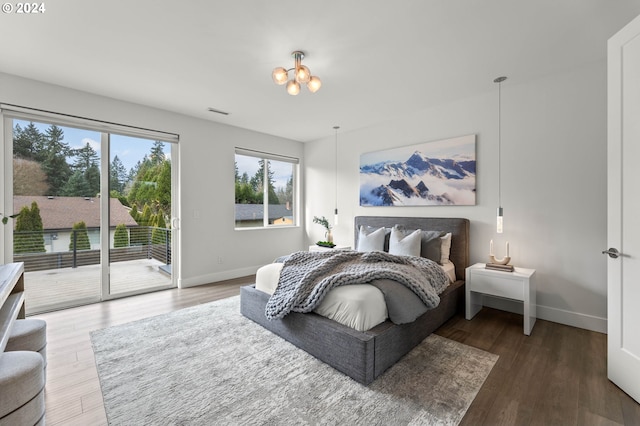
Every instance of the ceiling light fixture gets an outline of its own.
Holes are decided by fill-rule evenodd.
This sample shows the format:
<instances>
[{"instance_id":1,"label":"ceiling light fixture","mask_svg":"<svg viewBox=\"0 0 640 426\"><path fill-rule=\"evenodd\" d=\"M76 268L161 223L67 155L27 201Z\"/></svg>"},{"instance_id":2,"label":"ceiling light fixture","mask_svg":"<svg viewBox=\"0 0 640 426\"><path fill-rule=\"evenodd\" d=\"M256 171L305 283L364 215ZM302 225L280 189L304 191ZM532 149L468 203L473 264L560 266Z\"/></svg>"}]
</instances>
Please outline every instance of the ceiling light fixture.
<instances>
[{"instance_id":1,"label":"ceiling light fixture","mask_svg":"<svg viewBox=\"0 0 640 426\"><path fill-rule=\"evenodd\" d=\"M320 88L322 84L321 80L316 76L312 76L309 68L301 64L301 61L304 57L304 52L300 51L295 51L291 54L294 59L294 67L289 69L282 67L278 67L273 70L272 75L273 81L280 86L286 84L287 92L292 96L299 95L301 84L306 84L309 91L313 93L317 92ZM293 71L293 78L289 81L289 71Z\"/></svg>"},{"instance_id":2,"label":"ceiling light fixture","mask_svg":"<svg viewBox=\"0 0 640 426\"><path fill-rule=\"evenodd\" d=\"M498 173L498 191L499 205L497 209L496 233L503 233L503 209L501 205L501 83L508 78L503 76L495 78L493 83L498 83L499 88L498 105Z\"/></svg>"}]
</instances>

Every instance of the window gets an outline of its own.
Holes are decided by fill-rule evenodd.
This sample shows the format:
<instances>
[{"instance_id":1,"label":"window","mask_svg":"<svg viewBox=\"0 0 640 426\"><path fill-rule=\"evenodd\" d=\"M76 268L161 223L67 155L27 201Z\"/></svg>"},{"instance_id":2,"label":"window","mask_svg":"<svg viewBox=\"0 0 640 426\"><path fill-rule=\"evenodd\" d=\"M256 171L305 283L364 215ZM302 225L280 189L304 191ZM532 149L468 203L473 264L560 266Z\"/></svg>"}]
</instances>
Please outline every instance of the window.
<instances>
[{"instance_id":1,"label":"window","mask_svg":"<svg viewBox=\"0 0 640 426\"><path fill-rule=\"evenodd\" d=\"M296 212L296 181L299 159L237 148L236 147L235 160L235 228L250 228L288 226L297 225Z\"/></svg>"}]
</instances>

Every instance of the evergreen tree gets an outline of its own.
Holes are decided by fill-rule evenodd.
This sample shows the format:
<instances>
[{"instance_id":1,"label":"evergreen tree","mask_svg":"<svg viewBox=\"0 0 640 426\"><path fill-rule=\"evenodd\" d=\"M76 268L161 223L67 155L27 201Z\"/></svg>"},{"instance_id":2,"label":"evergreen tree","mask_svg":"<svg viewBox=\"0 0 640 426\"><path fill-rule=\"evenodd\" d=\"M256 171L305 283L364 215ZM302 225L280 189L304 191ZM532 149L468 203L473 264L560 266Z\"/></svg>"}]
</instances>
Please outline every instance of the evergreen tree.
<instances>
[{"instance_id":1,"label":"evergreen tree","mask_svg":"<svg viewBox=\"0 0 640 426\"><path fill-rule=\"evenodd\" d=\"M73 150L73 155L76 157L73 166L75 170L79 170L84 171L88 170L92 166L97 166L99 161L99 157L97 153L91 146L87 141L84 147L77 149Z\"/></svg>"},{"instance_id":2,"label":"evergreen tree","mask_svg":"<svg viewBox=\"0 0 640 426\"><path fill-rule=\"evenodd\" d=\"M154 226L152 234L152 244L165 244L167 241L167 226L164 217L164 213L161 209L155 216Z\"/></svg>"},{"instance_id":3,"label":"evergreen tree","mask_svg":"<svg viewBox=\"0 0 640 426\"><path fill-rule=\"evenodd\" d=\"M148 204L145 204L143 210L142 214L138 223L143 226L151 226L153 225L152 220L152 216L153 214L151 208Z\"/></svg>"},{"instance_id":4,"label":"evergreen tree","mask_svg":"<svg viewBox=\"0 0 640 426\"><path fill-rule=\"evenodd\" d=\"M13 135L14 143L13 141L14 157L20 158L41 161L44 159L44 153L45 137L36 127L32 121L24 129L18 124L15 125Z\"/></svg>"},{"instance_id":5,"label":"evergreen tree","mask_svg":"<svg viewBox=\"0 0 640 426\"><path fill-rule=\"evenodd\" d=\"M131 207L128 204L128 200L122 195L118 192L114 190L113 190L111 191L110 192L110 198L114 198L118 199L123 206Z\"/></svg>"},{"instance_id":6,"label":"evergreen tree","mask_svg":"<svg viewBox=\"0 0 640 426\"><path fill-rule=\"evenodd\" d=\"M81 222L74 223L72 227L72 231L71 240L69 246L69 251L74 251L74 241L75 243L75 250L89 250L91 247L88 235L88 232L86 224L84 221L79 221Z\"/></svg>"},{"instance_id":7,"label":"evergreen tree","mask_svg":"<svg viewBox=\"0 0 640 426\"><path fill-rule=\"evenodd\" d=\"M156 198L160 209L170 211L171 205L171 161L165 161L158 166L156 194Z\"/></svg>"},{"instance_id":8,"label":"evergreen tree","mask_svg":"<svg viewBox=\"0 0 640 426\"><path fill-rule=\"evenodd\" d=\"M161 163L166 160L164 152L164 143L160 141L155 141L151 149L150 156L150 160L152 165L157 165Z\"/></svg>"},{"instance_id":9,"label":"evergreen tree","mask_svg":"<svg viewBox=\"0 0 640 426\"><path fill-rule=\"evenodd\" d=\"M73 165L74 174L72 178L77 179L78 172L84 180L84 184L80 187L75 183L71 184L71 177L63 189L64 196L84 196L95 197L100 191L100 171L98 166L99 158L97 153L88 142L85 146L79 149L73 150L73 155L76 157Z\"/></svg>"},{"instance_id":10,"label":"evergreen tree","mask_svg":"<svg viewBox=\"0 0 640 426\"><path fill-rule=\"evenodd\" d=\"M132 182L135 180L137 175L138 175L138 171L139 171L142 165L143 164L139 161L138 161L135 166L131 168L129 172L127 177L127 181Z\"/></svg>"},{"instance_id":11,"label":"evergreen tree","mask_svg":"<svg viewBox=\"0 0 640 426\"><path fill-rule=\"evenodd\" d=\"M114 234L114 248L120 248L129 246L129 234L127 229L124 224L117 224Z\"/></svg>"},{"instance_id":12,"label":"evergreen tree","mask_svg":"<svg viewBox=\"0 0 640 426\"><path fill-rule=\"evenodd\" d=\"M100 192L100 171L97 165L92 165L85 171L84 175L89 187L89 192L88 196L92 197L96 197Z\"/></svg>"},{"instance_id":13,"label":"evergreen tree","mask_svg":"<svg viewBox=\"0 0 640 426\"><path fill-rule=\"evenodd\" d=\"M235 166L235 200L236 204L264 204L265 176L266 179L268 203L272 205L277 204L287 204L291 205L293 201L293 175L292 173L283 187L275 188L275 173L269 160L261 159L258 162L258 169L250 179L246 171L240 175L236 161Z\"/></svg>"},{"instance_id":14,"label":"evergreen tree","mask_svg":"<svg viewBox=\"0 0 640 426\"><path fill-rule=\"evenodd\" d=\"M16 226L14 234L14 253L32 253L45 252L43 226L39 208L35 201L31 203L31 208L24 206L16 219Z\"/></svg>"},{"instance_id":15,"label":"evergreen tree","mask_svg":"<svg viewBox=\"0 0 640 426\"><path fill-rule=\"evenodd\" d=\"M91 189L89 183L85 178L84 174L79 169L73 173L64 186L60 191L60 195L64 196L75 197L86 197L91 196Z\"/></svg>"},{"instance_id":16,"label":"evergreen tree","mask_svg":"<svg viewBox=\"0 0 640 426\"><path fill-rule=\"evenodd\" d=\"M63 131L55 125L51 125L46 132L44 157L42 161L42 167L47 175L47 181L51 195L60 195L64 186L71 175L71 169L69 165L65 160L70 153L70 149L63 139Z\"/></svg>"},{"instance_id":17,"label":"evergreen tree","mask_svg":"<svg viewBox=\"0 0 640 426\"><path fill-rule=\"evenodd\" d=\"M129 212L131 217L132 217L137 223L139 219L139 212L136 205L134 204Z\"/></svg>"},{"instance_id":18,"label":"evergreen tree","mask_svg":"<svg viewBox=\"0 0 640 426\"><path fill-rule=\"evenodd\" d=\"M110 169L110 176L109 189L114 190L121 194L124 194L124 190L128 179L127 176L127 172L122 162L116 154L111 162Z\"/></svg>"},{"instance_id":19,"label":"evergreen tree","mask_svg":"<svg viewBox=\"0 0 640 426\"><path fill-rule=\"evenodd\" d=\"M130 212L130 215L136 222L139 226L135 227L130 230L130 241L131 245L141 245L146 244L146 235L144 227L141 227L141 214L138 210L137 206L134 203Z\"/></svg>"}]
</instances>

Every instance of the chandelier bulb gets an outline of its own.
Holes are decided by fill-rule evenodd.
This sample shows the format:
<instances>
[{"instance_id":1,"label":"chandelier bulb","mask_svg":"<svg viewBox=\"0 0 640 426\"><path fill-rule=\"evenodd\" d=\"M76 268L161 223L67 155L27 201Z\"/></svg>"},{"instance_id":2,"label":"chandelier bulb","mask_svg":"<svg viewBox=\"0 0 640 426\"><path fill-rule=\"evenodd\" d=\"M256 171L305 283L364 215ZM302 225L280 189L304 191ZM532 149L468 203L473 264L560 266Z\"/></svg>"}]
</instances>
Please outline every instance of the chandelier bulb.
<instances>
[{"instance_id":1,"label":"chandelier bulb","mask_svg":"<svg viewBox=\"0 0 640 426\"><path fill-rule=\"evenodd\" d=\"M310 79L311 75L309 68L303 65L300 65L295 71L295 78L298 83L303 84L308 83Z\"/></svg>"},{"instance_id":2,"label":"chandelier bulb","mask_svg":"<svg viewBox=\"0 0 640 426\"><path fill-rule=\"evenodd\" d=\"M278 67L273 70L272 75L273 82L279 85L285 85L288 79L288 73L286 69L282 67Z\"/></svg>"},{"instance_id":3,"label":"chandelier bulb","mask_svg":"<svg viewBox=\"0 0 640 426\"><path fill-rule=\"evenodd\" d=\"M287 83L287 91L290 95L294 96L299 94L300 90L300 85L297 81L293 80L292 80Z\"/></svg>"},{"instance_id":4,"label":"chandelier bulb","mask_svg":"<svg viewBox=\"0 0 640 426\"><path fill-rule=\"evenodd\" d=\"M316 76L311 76L309 81L307 84L307 89L313 93L317 92L321 87L322 83L320 79Z\"/></svg>"}]
</instances>

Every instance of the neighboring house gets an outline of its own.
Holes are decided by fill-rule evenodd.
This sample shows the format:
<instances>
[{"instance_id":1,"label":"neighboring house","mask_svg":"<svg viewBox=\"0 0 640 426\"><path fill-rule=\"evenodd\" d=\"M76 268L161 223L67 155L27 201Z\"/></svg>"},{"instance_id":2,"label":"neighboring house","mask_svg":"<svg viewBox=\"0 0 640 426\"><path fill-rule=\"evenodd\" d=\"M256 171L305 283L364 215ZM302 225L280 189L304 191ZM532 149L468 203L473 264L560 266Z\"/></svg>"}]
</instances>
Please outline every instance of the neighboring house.
<instances>
[{"instance_id":1,"label":"neighboring house","mask_svg":"<svg viewBox=\"0 0 640 426\"><path fill-rule=\"evenodd\" d=\"M25 206L30 207L33 201L37 202L43 224L46 252L60 252L69 251L72 227L76 223L84 221L87 227L92 249L100 249L99 229L100 223L100 205L95 198L87 197L63 197L41 196L13 196L14 211L18 212ZM124 224L129 228L138 226L137 222L129 215L129 208L123 206L117 198L110 198L110 247L113 247L113 235L117 224Z\"/></svg>"},{"instance_id":2,"label":"neighboring house","mask_svg":"<svg viewBox=\"0 0 640 426\"><path fill-rule=\"evenodd\" d=\"M236 227L263 227L263 219L264 209L262 204L235 204L235 215ZM293 217L291 209L287 209L288 204L273 204L268 206L269 224L282 225L293 225Z\"/></svg>"}]
</instances>

